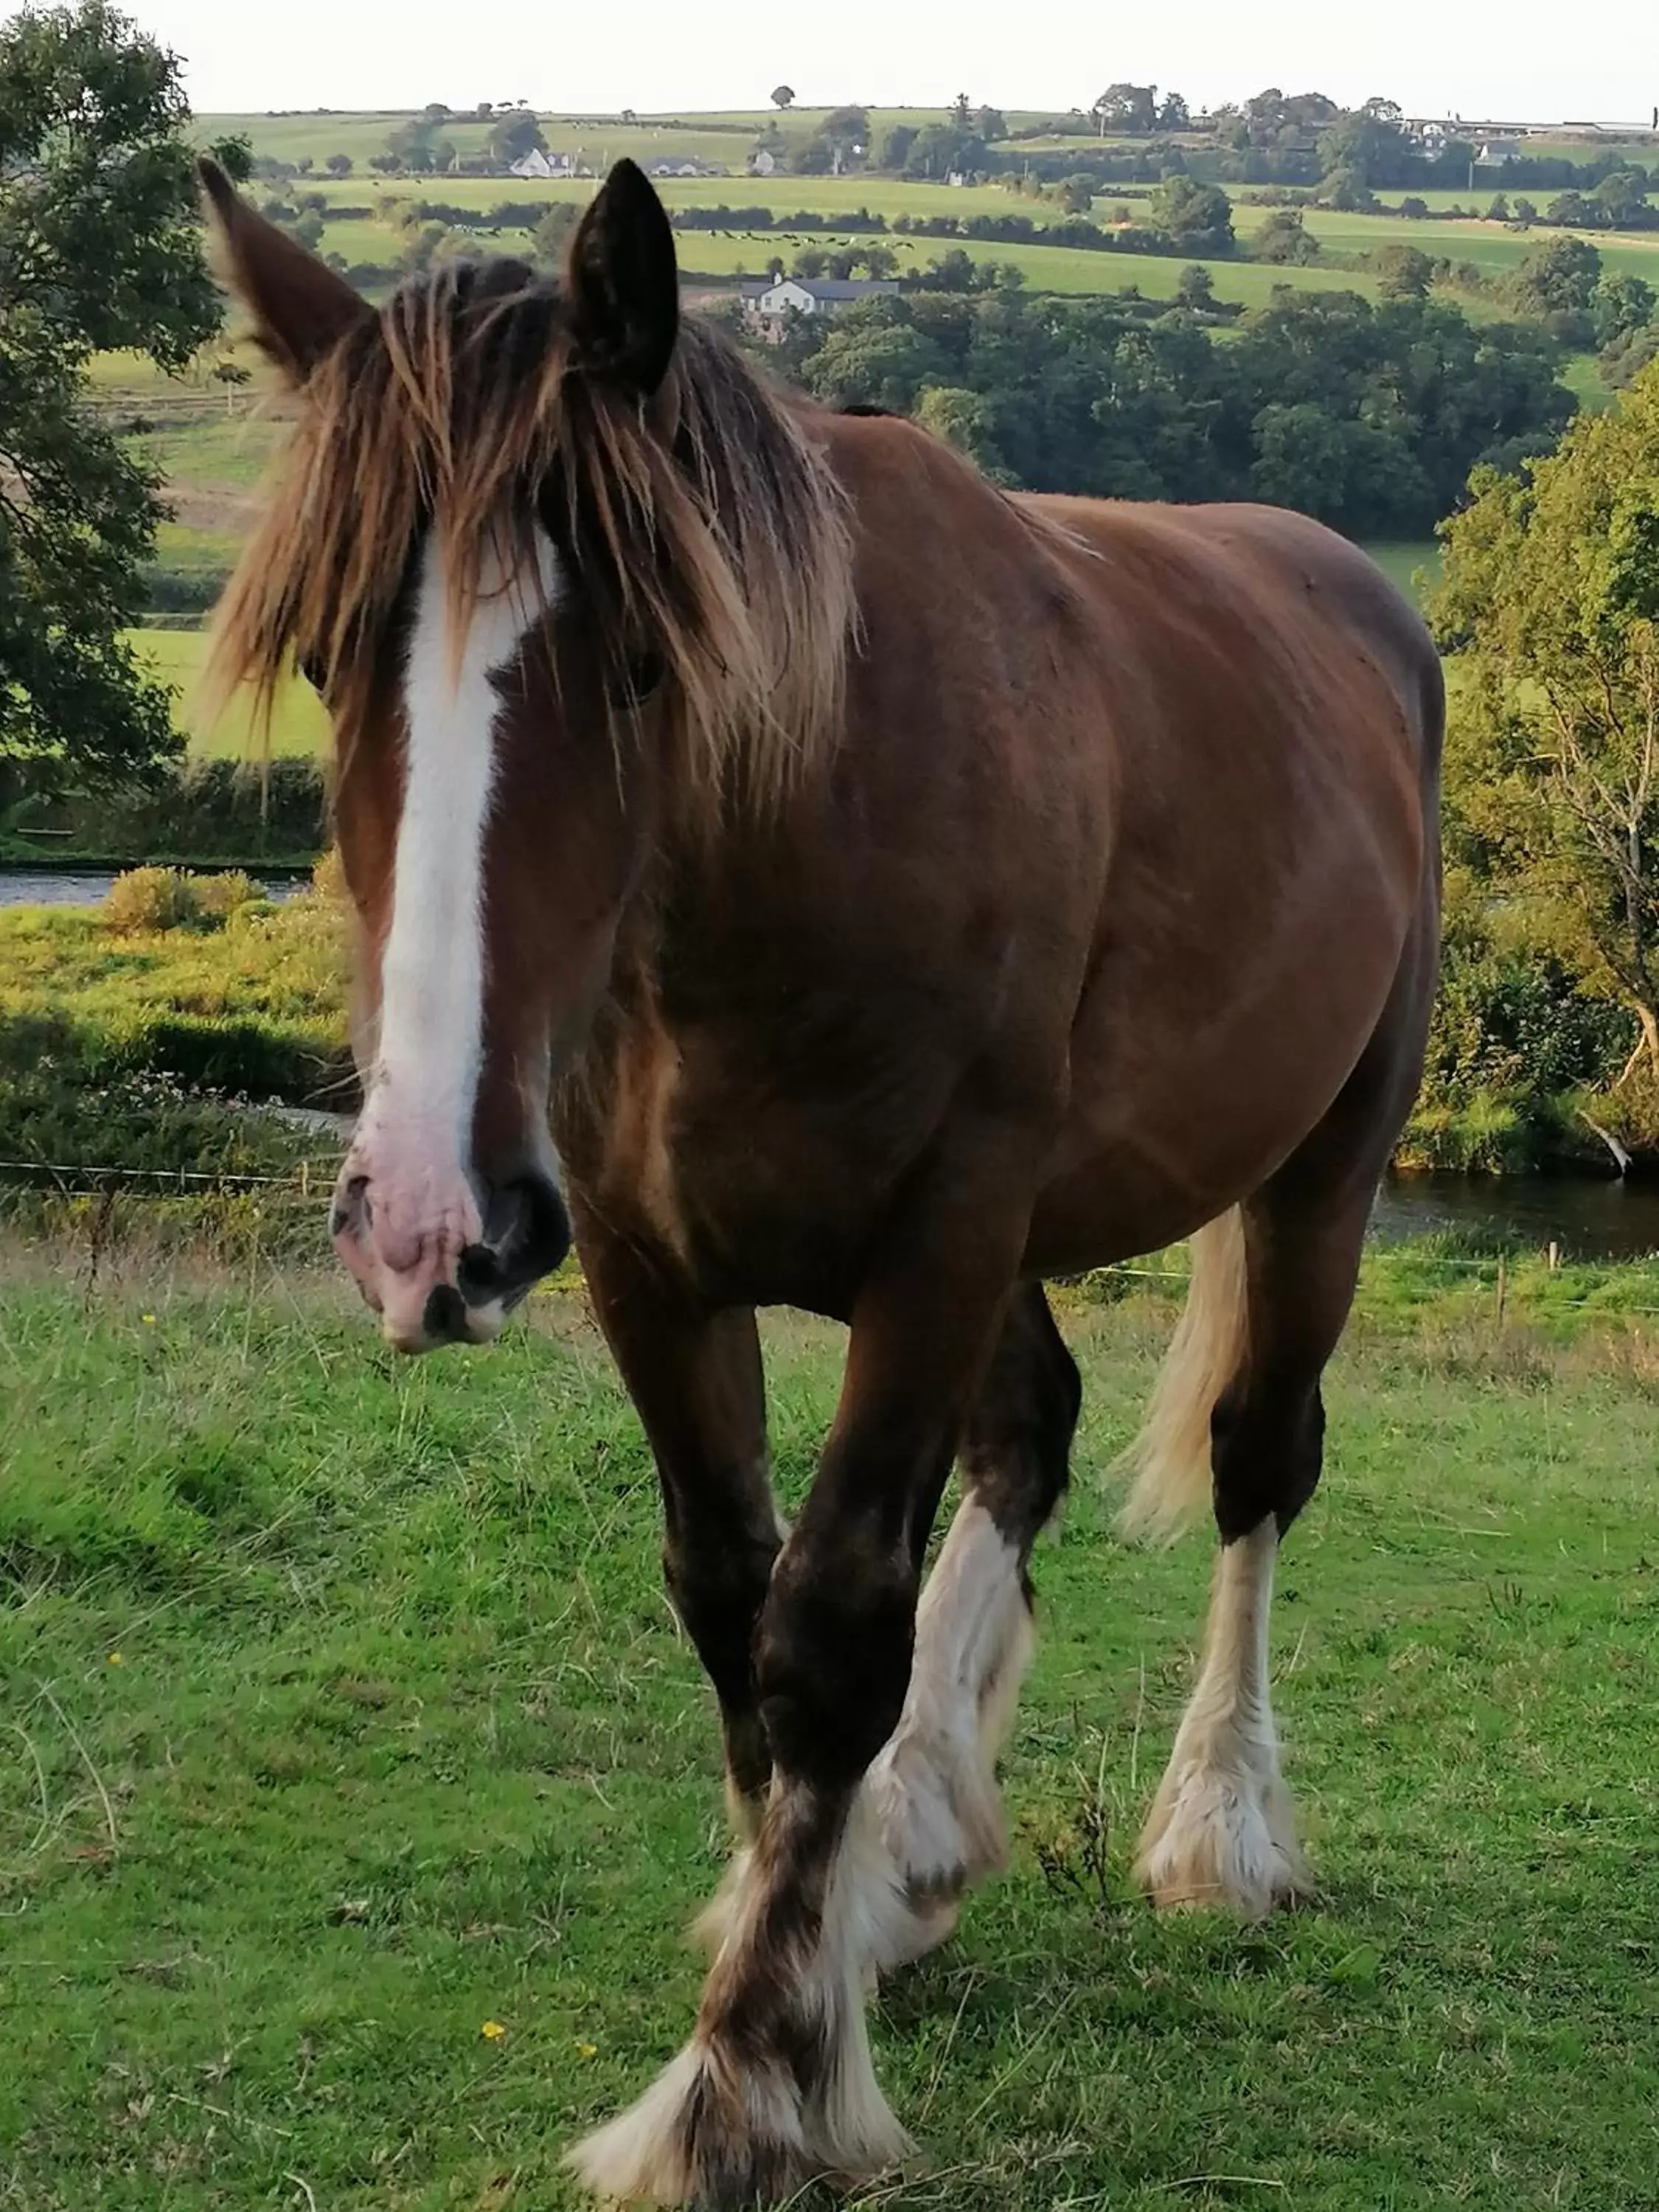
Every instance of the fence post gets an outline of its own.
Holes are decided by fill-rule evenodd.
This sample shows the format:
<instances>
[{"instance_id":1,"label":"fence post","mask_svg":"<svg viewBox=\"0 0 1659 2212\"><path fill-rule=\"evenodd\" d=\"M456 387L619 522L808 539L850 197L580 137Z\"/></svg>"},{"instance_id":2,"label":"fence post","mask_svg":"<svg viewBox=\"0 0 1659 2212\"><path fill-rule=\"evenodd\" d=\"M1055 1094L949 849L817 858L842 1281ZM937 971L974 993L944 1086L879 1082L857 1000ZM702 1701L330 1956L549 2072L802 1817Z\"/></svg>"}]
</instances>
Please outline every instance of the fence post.
<instances>
[{"instance_id":1,"label":"fence post","mask_svg":"<svg viewBox=\"0 0 1659 2212\"><path fill-rule=\"evenodd\" d=\"M1500 1253L1498 1263L1497 1291L1497 1322L1500 1328L1504 1325L1507 1292L1507 1265L1506 1255Z\"/></svg>"},{"instance_id":2,"label":"fence post","mask_svg":"<svg viewBox=\"0 0 1659 2212\"><path fill-rule=\"evenodd\" d=\"M1559 1243L1552 1240L1547 1247L1547 1265L1550 1272L1558 1271L1560 1265L1561 1249Z\"/></svg>"}]
</instances>

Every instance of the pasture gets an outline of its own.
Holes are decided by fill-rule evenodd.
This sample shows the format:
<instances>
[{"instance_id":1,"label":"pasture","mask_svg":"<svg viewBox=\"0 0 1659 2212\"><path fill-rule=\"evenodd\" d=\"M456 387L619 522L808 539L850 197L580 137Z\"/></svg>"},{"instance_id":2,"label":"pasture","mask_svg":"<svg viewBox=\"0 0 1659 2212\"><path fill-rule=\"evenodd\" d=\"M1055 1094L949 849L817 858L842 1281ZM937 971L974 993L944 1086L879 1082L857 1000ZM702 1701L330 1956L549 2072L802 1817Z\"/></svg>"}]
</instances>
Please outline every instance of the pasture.
<instances>
[{"instance_id":1,"label":"pasture","mask_svg":"<svg viewBox=\"0 0 1659 2212\"><path fill-rule=\"evenodd\" d=\"M495 1352L396 1365L333 1282L252 1264L237 1280L107 1254L94 1280L66 1247L9 1249L0 1303L0 1668L8 1755L0 1764L0 2197L40 2212L203 2212L226 2206L567 2212L561 2148L642 2085L688 2028L701 1969L673 1931L714 1887L725 1854L711 1698L659 1593L655 1489L642 1443L574 1285L556 1288ZM1391 1310L1386 1269L1333 1379L1328 1484L1286 1547L1277 1626L1277 1695L1324 1899L1261 1927L1151 1916L1127 1885L1132 1842L1188 1680L1207 1568L1201 1539L1165 1555L1115 1545L1103 1469L1138 1416L1168 1315L1142 1299L1066 1309L1088 1394L1066 1528L1038 1553L1039 1654L1004 1771L1016 1840L1010 1875L972 1901L953 1943L884 1988L872 2020L878 2068L921 2148L908 2177L857 2202L952 2212L1143 2212L1284 2203L1304 2212L1645 2204L1658 2158L1652 1721L1659 1672L1652 1510L1654 1362L1641 1338L1496 1328L1485 1299ZM767 1330L780 1480L797 1497L832 1405L838 1338L821 1325L777 1318Z\"/></svg>"},{"instance_id":2,"label":"pasture","mask_svg":"<svg viewBox=\"0 0 1659 2212\"><path fill-rule=\"evenodd\" d=\"M127 633L149 669L173 693L175 726L187 737L192 751L206 757L257 759L266 748L267 736L256 724L251 696L239 694L216 722L207 715L203 703L202 684L210 641L205 630L146 629ZM268 738L269 752L274 757L306 757L319 753L328 743L328 718L315 692L296 675L280 687L273 702Z\"/></svg>"}]
</instances>

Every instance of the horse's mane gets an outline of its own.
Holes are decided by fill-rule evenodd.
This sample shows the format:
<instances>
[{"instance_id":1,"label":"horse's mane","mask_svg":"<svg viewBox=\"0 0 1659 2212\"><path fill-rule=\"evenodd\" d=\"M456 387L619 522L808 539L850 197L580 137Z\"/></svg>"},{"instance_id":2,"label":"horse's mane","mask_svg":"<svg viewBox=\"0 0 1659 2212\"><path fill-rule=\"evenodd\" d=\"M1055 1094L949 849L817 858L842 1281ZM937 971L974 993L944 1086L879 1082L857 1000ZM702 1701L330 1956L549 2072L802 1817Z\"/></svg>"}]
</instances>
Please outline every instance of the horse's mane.
<instances>
[{"instance_id":1,"label":"horse's mane","mask_svg":"<svg viewBox=\"0 0 1659 2212\"><path fill-rule=\"evenodd\" d=\"M684 319L668 381L647 406L579 365L559 289L519 263L453 264L409 281L343 339L307 382L301 417L281 459L267 508L222 599L213 660L221 691L250 680L264 699L295 659L332 702L351 696L380 649L423 528L441 531L458 633L477 597L481 568L524 555L538 519L578 548L617 678L606 690L629 713L638 665L659 663L690 791L713 805L733 788L764 802L831 740L840 719L854 599L844 496L805 414L775 394L724 337L695 317Z\"/></svg>"}]
</instances>

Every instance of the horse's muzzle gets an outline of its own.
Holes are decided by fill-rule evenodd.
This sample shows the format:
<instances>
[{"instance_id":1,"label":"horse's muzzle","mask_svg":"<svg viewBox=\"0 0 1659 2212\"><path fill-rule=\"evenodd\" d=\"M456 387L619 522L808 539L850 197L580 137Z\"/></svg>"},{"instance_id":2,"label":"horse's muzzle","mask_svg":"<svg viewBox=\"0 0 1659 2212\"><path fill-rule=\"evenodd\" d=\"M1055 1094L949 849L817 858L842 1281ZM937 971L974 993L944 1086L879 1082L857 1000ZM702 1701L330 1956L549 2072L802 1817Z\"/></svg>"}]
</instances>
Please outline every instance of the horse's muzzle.
<instances>
[{"instance_id":1,"label":"horse's muzzle","mask_svg":"<svg viewBox=\"0 0 1659 2212\"><path fill-rule=\"evenodd\" d=\"M331 1224L336 1249L372 1309L380 1316L386 1340L397 1350L413 1354L454 1343L490 1342L535 1282L558 1267L569 1249L570 1231L564 1203L551 1176L538 1167L496 1184L471 1186L422 1219L411 1220L397 1192L378 1186L360 1164L349 1159L335 1193Z\"/></svg>"}]
</instances>

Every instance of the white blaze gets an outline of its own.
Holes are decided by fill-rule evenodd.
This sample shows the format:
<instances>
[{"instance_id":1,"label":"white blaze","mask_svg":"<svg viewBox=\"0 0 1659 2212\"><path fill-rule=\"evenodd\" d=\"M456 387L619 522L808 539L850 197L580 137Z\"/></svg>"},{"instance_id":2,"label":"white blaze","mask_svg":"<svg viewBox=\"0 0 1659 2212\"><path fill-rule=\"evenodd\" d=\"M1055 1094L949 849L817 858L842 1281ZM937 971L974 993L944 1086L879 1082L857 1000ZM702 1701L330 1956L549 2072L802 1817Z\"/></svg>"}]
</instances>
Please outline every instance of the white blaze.
<instances>
[{"instance_id":1,"label":"white blaze","mask_svg":"<svg viewBox=\"0 0 1659 2212\"><path fill-rule=\"evenodd\" d=\"M499 562L487 559L474 614L459 639L452 624L447 579L435 537L429 538L422 559L404 679L406 753L402 808L396 844L391 923L382 956L378 1057L357 1144L377 1191L377 1220L416 1239L458 1229L467 1242L478 1225L457 1222L456 1170L466 1163L483 1052L484 848L491 812L501 697L492 679L512 665L528 629L557 599L559 574L552 544L538 532L535 549L538 578L502 574Z\"/></svg>"}]
</instances>

